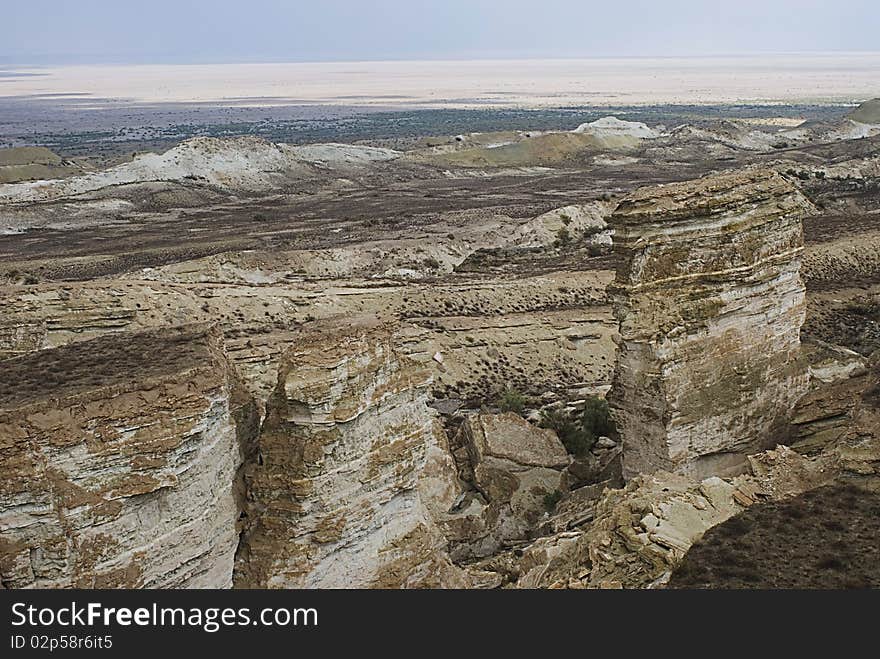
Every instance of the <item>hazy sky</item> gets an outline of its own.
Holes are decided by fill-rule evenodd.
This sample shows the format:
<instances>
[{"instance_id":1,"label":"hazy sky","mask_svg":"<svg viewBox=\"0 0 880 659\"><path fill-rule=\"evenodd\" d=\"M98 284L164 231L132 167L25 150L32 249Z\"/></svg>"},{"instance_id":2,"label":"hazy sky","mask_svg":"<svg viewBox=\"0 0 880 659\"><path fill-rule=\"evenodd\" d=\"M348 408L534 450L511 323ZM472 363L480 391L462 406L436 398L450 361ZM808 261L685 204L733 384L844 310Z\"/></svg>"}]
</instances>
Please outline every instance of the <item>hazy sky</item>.
<instances>
[{"instance_id":1,"label":"hazy sky","mask_svg":"<svg viewBox=\"0 0 880 659\"><path fill-rule=\"evenodd\" d=\"M0 63L30 63L281 61L498 58L732 54L762 52L844 51L880 51L880 0L605 0L277 0L0 0Z\"/></svg>"}]
</instances>

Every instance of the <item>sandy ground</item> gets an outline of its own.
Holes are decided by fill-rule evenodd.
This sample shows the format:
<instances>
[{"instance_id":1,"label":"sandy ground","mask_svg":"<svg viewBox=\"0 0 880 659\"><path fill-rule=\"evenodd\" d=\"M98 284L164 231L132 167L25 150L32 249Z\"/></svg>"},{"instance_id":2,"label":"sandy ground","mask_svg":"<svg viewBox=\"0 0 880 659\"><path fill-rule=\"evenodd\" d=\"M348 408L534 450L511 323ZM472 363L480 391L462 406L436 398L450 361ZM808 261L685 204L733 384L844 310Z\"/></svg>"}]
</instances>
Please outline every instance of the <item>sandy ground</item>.
<instances>
[{"instance_id":1,"label":"sandy ground","mask_svg":"<svg viewBox=\"0 0 880 659\"><path fill-rule=\"evenodd\" d=\"M113 99L140 102L247 102L256 105L303 103L446 107L540 107L587 104L617 104L777 102L844 102L875 97L879 89L880 52L716 58L628 58L624 59L386 62L107 66L80 66L15 69L14 73L36 74L2 78L0 97L82 94L83 100Z\"/></svg>"}]
</instances>

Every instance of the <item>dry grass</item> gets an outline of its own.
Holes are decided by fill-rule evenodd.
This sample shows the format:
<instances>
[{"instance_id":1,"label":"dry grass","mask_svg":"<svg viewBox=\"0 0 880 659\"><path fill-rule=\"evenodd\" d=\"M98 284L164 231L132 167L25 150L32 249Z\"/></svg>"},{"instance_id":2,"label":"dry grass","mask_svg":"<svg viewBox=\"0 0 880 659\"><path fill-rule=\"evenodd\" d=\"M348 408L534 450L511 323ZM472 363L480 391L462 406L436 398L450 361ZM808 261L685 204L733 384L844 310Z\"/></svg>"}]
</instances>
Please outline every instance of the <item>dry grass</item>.
<instances>
[{"instance_id":1,"label":"dry grass","mask_svg":"<svg viewBox=\"0 0 880 659\"><path fill-rule=\"evenodd\" d=\"M669 588L708 588L731 589L753 588L790 589L843 589L880 587L880 497L853 486L835 485L819 488L787 501L758 504L708 531L701 540L694 544L670 579Z\"/></svg>"},{"instance_id":2,"label":"dry grass","mask_svg":"<svg viewBox=\"0 0 880 659\"><path fill-rule=\"evenodd\" d=\"M201 361L206 363L211 360L207 338L207 329L203 326L188 326L147 332L110 334L100 338L36 352L20 357L0 361L0 408L10 409L41 400L71 395L109 385L130 383L135 384L145 378L178 372Z\"/></svg>"}]
</instances>

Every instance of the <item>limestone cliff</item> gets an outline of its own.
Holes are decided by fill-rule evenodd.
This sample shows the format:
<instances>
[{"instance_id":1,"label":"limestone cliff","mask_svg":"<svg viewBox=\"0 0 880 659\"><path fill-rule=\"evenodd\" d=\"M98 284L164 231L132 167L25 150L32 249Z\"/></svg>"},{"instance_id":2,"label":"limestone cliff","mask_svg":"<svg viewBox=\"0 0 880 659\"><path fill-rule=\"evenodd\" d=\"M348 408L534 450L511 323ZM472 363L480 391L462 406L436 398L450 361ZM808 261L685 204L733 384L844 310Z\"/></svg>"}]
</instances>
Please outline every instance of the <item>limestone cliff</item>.
<instances>
[{"instance_id":1,"label":"limestone cliff","mask_svg":"<svg viewBox=\"0 0 880 659\"><path fill-rule=\"evenodd\" d=\"M799 274L802 237L801 217L813 207L793 185L772 170L752 169L706 177L695 181L639 189L623 200L610 218L619 266L611 290L620 327L619 357L610 399L624 445L624 462L626 476L663 469L699 476L735 471L743 466L745 455L782 440L778 433L794 403L806 390L808 375L799 358L799 331L804 318L804 287Z\"/></svg>"},{"instance_id":2,"label":"limestone cliff","mask_svg":"<svg viewBox=\"0 0 880 659\"><path fill-rule=\"evenodd\" d=\"M200 326L132 334L120 334L6 360L0 373L0 577L5 587L125 587L129 588L230 587L237 539L236 473L241 464L253 407L234 380L217 334Z\"/></svg>"},{"instance_id":3,"label":"limestone cliff","mask_svg":"<svg viewBox=\"0 0 880 659\"><path fill-rule=\"evenodd\" d=\"M259 459L247 469L249 527L242 540L238 559L236 584L243 587L435 587L467 585L462 572L451 564L445 552L445 540L434 524L421 492L431 492L430 506L449 509L456 495L451 463L443 470L444 454L436 450L444 438L436 418L426 405L429 373L394 350L390 332L380 327L319 324L300 333L282 359L276 390L268 404L259 445ZM431 485L422 489L421 479L430 475Z\"/></svg>"}]
</instances>

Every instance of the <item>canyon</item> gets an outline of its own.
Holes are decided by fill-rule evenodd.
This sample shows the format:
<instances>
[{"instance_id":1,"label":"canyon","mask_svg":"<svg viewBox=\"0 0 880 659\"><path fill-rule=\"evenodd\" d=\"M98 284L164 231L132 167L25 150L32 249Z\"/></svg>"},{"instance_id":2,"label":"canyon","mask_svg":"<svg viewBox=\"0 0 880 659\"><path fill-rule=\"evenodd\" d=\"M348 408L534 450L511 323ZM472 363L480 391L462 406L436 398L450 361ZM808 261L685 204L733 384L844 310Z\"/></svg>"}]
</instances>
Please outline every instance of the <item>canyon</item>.
<instances>
[{"instance_id":1,"label":"canyon","mask_svg":"<svg viewBox=\"0 0 880 659\"><path fill-rule=\"evenodd\" d=\"M0 581L4 588L647 588L664 587L703 535L748 512L837 483L878 494L880 467L880 256L880 132L868 105L842 120L770 128L726 120L672 127L610 118L583 123L573 131L512 131L432 137L430 145L395 143L283 145L256 138L198 138L109 167L29 181L31 170L0 187Z\"/></svg>"}]
</instances>

